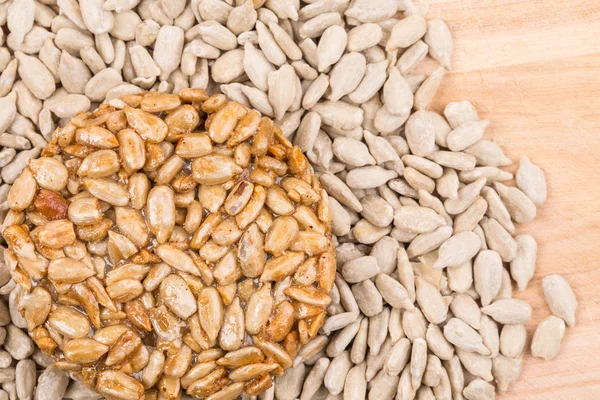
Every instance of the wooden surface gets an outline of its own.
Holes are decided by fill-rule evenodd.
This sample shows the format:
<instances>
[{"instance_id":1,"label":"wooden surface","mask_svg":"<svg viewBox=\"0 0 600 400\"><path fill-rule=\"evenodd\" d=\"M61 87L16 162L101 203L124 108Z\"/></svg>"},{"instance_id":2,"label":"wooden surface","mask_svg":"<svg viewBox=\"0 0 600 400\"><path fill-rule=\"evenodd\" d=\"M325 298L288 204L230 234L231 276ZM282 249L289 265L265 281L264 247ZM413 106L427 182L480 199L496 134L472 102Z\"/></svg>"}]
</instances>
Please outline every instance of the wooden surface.
<instances>
[{"instance_id":1,"label":"wooden surface","mask_svg":"<svg viewBox=\"0 0 600 400\"><path fill-rule=\"evenodd\" d=\"M507 394L496 397L502 400L600 400L600 0L429 0L431 8L427 18L440 18L447 22L454 36L455 48L452 72L445 77L434 108L439 110L449 102L466 99L473 101L481 116L490 120L492 124L486 135L498 142L516 163L511 170L517 170L519 155L527 155L545 171L549 189L549 200L538 209L538 218L532 223L520 227L520 232L531 233L538 241L538 258L536 275L525 292L515 296L529 301L533 308L533 319L526 327L531 335L539 321L550 314L541 290L541 280L546 274L559 273L571 283L579 302L576 328L568 328L559 356L549 362L531 357L528 344L521 377Z\"/></svg>"}]
</instances>

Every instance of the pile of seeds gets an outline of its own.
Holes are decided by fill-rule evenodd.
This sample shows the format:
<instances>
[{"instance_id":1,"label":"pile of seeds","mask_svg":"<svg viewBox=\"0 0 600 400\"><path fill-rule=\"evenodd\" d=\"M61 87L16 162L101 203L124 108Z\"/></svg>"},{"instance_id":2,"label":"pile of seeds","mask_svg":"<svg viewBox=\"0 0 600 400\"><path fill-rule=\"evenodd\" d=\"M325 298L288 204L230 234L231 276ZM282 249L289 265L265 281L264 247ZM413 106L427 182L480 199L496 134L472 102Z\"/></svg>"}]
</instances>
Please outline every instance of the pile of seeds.
<instances>
[{"instance_id":1,"label":"pile of seeds","mask_svg":"<svg viewBox=\"0 0 600 400\"><path fill-rule=\"evenodd\" d=\"M513 177L500 168L511 163L493 141L482 138L489 123L481 120L468 100L449 104L441 115L427 110L446 70L450 68L452 37L442 20L425 20L428 8L408 0L276 0L0 0L0 118L0 215L7 214L7 193L30 159L38 157L56 126L64 126L70 118L105 100L118 109L125 105L117 98L150 89L171 94L189 87L223 92L241 104L274 118L286 137L306 153L329 196L338 253L338 271L328 310L331 316L316 339L298 355L296 363L261 399L359 398L447 398L492 399L494 379L502 392L518 375L525 338L524 326L499 313L509 310L527 320L527 305L511 298L511 278L522 291L533 275L537 245L530 235L513 236L515 223L528 222L547 195L542 170L523 157L516 179L518 188L503 185ZM37 380L36 398L58 400L63 396L77 400L97 397L52 365L22 330L28 326L18 311L19 292L6 264L0 261L0 317L0 341L6 349L0 364L0 382L11 400L31 397L36 383L36 369L47 368ZM576 300L566 281L556 275L543 279L544 292L554 316L540 323L532 344L532 354L550 359L557 353L567 324L573 326ZM442 64L430 77L415 73L417 65L428 56Z\"/></svg>"},{"instance_id":2,"label":"pile of seeds","mask_svg":"<svg viewBox=\"0 0 600 400\"><path fill-rule=\"evenodd\" d=\"M184 89L177 95L154 93L124 96L122 110L104 104L93 113L81 113L55 133L39 159L31 160L12 186L7 198L9 209L1 232L9 246L3 254L17 289L17 305L38 348L55 359L55 366L68 372L106 397L133 400L141 398L146 390L157 389L165 398L177 399L183 389L190 395L206 398L235 398L243 392L254 396L272 386L272 375L281 375L304 344L316 336L323 323L336 273L327 196L299 147L293 146L271 120L219 94L209 98L202 89ZM194 133L199 127L207 133Z\"/></svg>"}]
</instances>

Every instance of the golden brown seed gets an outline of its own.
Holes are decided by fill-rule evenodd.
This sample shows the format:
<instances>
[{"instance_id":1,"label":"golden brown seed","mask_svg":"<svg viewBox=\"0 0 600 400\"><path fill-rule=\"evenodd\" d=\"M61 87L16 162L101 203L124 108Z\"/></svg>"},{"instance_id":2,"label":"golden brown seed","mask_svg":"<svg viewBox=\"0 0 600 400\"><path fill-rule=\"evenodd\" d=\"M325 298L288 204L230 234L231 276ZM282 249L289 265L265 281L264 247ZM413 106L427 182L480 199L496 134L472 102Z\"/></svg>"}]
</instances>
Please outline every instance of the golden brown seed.
<instances>
[{"instance_id":1,"label":"golden brown seed","mask_svg":"<svg viewBox=\"0 0 600 400\"><path fill-rule=\"evenodd\" d=\"M138 250L134 243L132 242L126 237L113 231L108 231L108 239L107 248L109 259L112 264L118 264L120 261L125 260L134 255Z\"/></svg>"},{"instance_id":2,"label":"golden brown seed","mask_svg":"<svg viewBox=\"0 0 600 400\"><path fill-rule=\"evenodd\" d=\"M134 378L122 372L112 370L114 371L103 371L99 373L95 389L100 393L107 397L123 400L139 400L144 394L144 386Z\"/></svg>"},{"instance_id":3,"label":"golden brown seed","mask_svg":"<svg viewBox=\"0 0 600 400\"><path fill-rule=\"evenodd\" d=\"M168 159L165 162L157 171L157 173L154 178L155 184L158 185L164 185L170 182L183 168L185 163L183 159L177 155L173 155Z\"/></svg>"},{"instance_id":4,"label":"golden brown seed","mask_svg":"<svg viewBox=\"0 0 600 400\"><path fill-rule=\"evenodd\" d=\"M246 276L253 278L259 276L263 271L266 260L266 255L263 244L263 237L259 230L257 224L253 224L248 227L246 231L242 236L238 244L237 255L242 273Z\"/></svg>"},{"instance_id":5,"label":"golden brown seed","mask_svg":"<svg viewBox=\"0 0 600 400\"><path fill-rule=\"evenodd\" d=\"M245 382L237 382L224 387L224 388L216 392L207 398L207 400L232 400L238 398L239 394L240 396L244 390L245 386Z\"/></svg>"},{"instance_id":6,"label":"golden brown seed","mask_svg":"<svg viewBox=\"0 0 600 400\"><path fill-rule=\"evenodd\" d=\"M47 218L51 220L67 218L67 212L69 205L69 203L63 196L56 192L44 189L41 189L38 193L33 202L33 204L38 211Z\"/></svg>"},{"instance_id":7,"label":"golden brown seed","mask_svg":"<svg viewBox=\"0 0 600 400\"><path fill-rule=\"evenodd\" d=\"M241 211L249 201L254 189L254 185L246 180L242 180L235 185L230 192L225 201L223 206L226 212L230 215L235 215Z\"/></svg>"},{"instance_id":8,"label":"golden brown seed","mask_svg":"<svg viewBox=\"0 0 600 400\"><path fill-rule=\"evenodd\" d=\"M60 284L64 283L71 284L79 283L96 274L95 271L87 266L82 262L69 258L59 258L49 262L48 268L48 278L52 281Z\"/></svg>"},{"instance_id":9,"label":"golden brown seed","mask_svg":"<svg viewBox=\"0 0 600 400\"><path fill-rule=\"evenodd\" d=\"M265 205L274 213L280 215L292 215L295 210L295 208L293 204L287 195L284 190L277 186L271 186L267 191L267 193L265 201Z\"/></svg>"},{"instance_id":10,"label":"golden brown seed","mask_svg":"<svg viewBox=\"0 0 600 400\"><path fill-rule=\"evenodd\" d=\"M240 118L246 114L246 108L235 102L230 102L217 111L210 125L208 132L209 135L212 140L217 143L223 143L227 141L232 134Z\"/></svg>"},{"instance_id":11,"label":"golden brown seed","mask_svg":"<svg viewBox=\"0 0 600 400\"><path fill-rule=\"evenodd\" d=\"M55 249L59 249L71 244L75 241L76 237L72 221L66 220L59 220L51 221L38 228L38 232L37 236L38 240L41 245Z\"/></svg>"},{"instance_id":12,"label":"golden brown seed","mask_svg":"<svg viewBox=\"0 0 600 400\"><path fill-rule=\"evenodd\" d=\"M308 230L313 230L320 233L324 234L326 230L325 226L319 219L315 213L310 207L304 206L299 206L296 210L293 215L303 229Z\"/></svg>"},{"instance_id":13,"label":"golden brown seed","mask_svg":"<svg viewBox=\"0 0 600 400\"><path fill-rule=\"evenodd\" d=\"M152 325L156 334L163 340L168 341L172 341L179 338L180 336L181 327L180 320L163 305L149 310Z\"/></svg>"},{"instance_id":14,"label":"golden brown seed","mask_svg":"<svg viewBox=\"0 0 600 400\"><path fill-rule=\"evenodd\" d=\"M210 138L205 133L190 133L181 135L174 153L183 158L194 158L206 155L213 151L213 147Z\"/></svg>"},{"instance_id":15,"label":"golden brown seed","mask_svg":"<svg viewBox=\"0 0 600 400\"><path fill-rule=\"evenodd\" d=\"M200 320L200 324L208 336L209 340L215 340L217 337L223 323L223 318L224 310L222 301L218 292L214 287L207 287L202 289L198 297L198 309Z\"/></svg>"},{"instance_id":16,"label":"golden brown seed","mask_svg":"<svg viewBox=\"0 0 600 400\"><path fill-rule=\"evenodd\" d=\"M111 132L116 133L123 129L125 129L127 125L127 121L125 113L121 109L113 112L107 117L106 122L107 127Z\"/></svg>"},{"instance_id":17,"label":"golden brown seed","mask_svg":"<svg viewBox=\"0 0 600 400\"><path fill-rule=\"evenodd\" d=\"M288 368L292 366L292 359L288 353L279 345L270 341L262 339L258 337L253 337L255 346L259 348L266 356L273 357L282 368Z\"/></svg>"},{"instance_id":18,"label":"golden brown seed","mask_svg":"<svg viewBox=\"0 0 600 400\"><path fill-rule=\"evenodd\" d=\"M37 259L33 242L30 238L27 231L20 225L15 224L7 227L1 232L9 246L17 256L33 260ZM4 224L10 222L10 212L5 219Z\"/></svg>"},{"instance_id":19,"label":"golden brown seed","mask_svg":"<svg viewBox=\"0 0 600 400\"><path fill-rule=\"evenodd\" d=\"M100 150L90 154L83 159L81 165L77 171L77 175L82 177L97 178L104 178L109 177L119 171L120 167L119 158L116 152L109 150Z\"/></svg>"},{"instance_id":20,"label":"golden brown seed","mask_svg":"<svg viewBox=\"0 0 600 400\"><path fill-rule=\"evenodd\" d=\"M221 184L226 182L243 171L241 167L237 165L231 157L219 154L209 154L195 159L192 163L192 171L194 179L200 184L211 185Z\"/></svg>"},{"instance_id":21,"label":"golden brown seed","mask_svg":"<svg viewBox=\"0 0 600 400\"><path fill-rule=\"evenodd\" d=\"M253 193L250 199L246 205L239 214L236 215L236 222L241 229L245 229L249 225L257 218L262 209L266 199L267 194L264 188L259 185L255 185Z\"/></svg>"},{"instance_id":22,"label":"golden brown seed","mask_svg":"<svg viewBox=\"0 0 600 400\"><path fill-rule=\"evenodd\" d=\"M124 109L129 125L144 139L152 143L158 143L165 139L168 132L167 124L157 116L143 111L126 106Z\"/></svg>"},{"instance_id":23,"label":"golden brown seed","mask_svg":"<svg viewBox=\"0 0 600 400\"><path fill-rule=\"evenodd\" d=\"M147 197L146 210L147 220L150 230L155 236L159 243L165 243L170 236L175 225L175 202L173 190L165 186L158 186L151 189Z\"/></svg>"},{"instance_id":24,"label":"golden brown seed","mask_svg":"<svg viewBox=\"0 0 600 400\"><path fill-rule=\"evenodd\" d=\"M106 179L97 179L83 178L83 183L88 191L95 197L110 204L117 206L126 206L129 201L128 193L125 187L121 183Z\"/></svg>"},{"instance_id":25,"label":"golden brown seed","mask_svg":"<svg viewBox=\"0 0 600 400\"><path fill-rule=\"evenodd\" d=\"M305 254L300 252L292 252L290 251L278 257L271 258L265 265L264 271L261 275L261 282L274 281L280 281L295 273L298 268L305 258Z\"/></svg>"},{"instance_id":26,"label":"golden brown seed","mask_svg":"<svg viewBox=\"0 0 600 400\"><path fill-rule=\"evenodd\" d=\"M265 170L261 168L255 168L250 172L249 177L251 181L257 184L261 185L265 187L270 187L274 185L276 176L272 173Z\"/></svg>"},{"instance_id":27,"label":"golden brown seed","mask_svg":"<svg viewBox=\"0 0 600 400\"><path fill-rule=\"evenodd\" d=\"M254 137L251 152L254 155L261 156L265 155L267 151L269 146L274 142L274 125L273 121L268 118L263 117L259 125L257 134Z\"/></svg>"},{"instance_id":28,"label":"golden brown seed","mask_svg":"<svg viewBox=\"0 0 600 400\"><path fill-rule=\"evenodd\" d=\"M200 122L200 116L194 107L190 105L184 105L172 111L166 116L165 121L169 131L168 137L169 139L178 140L180 136L190 133L197 127Z\"/></svg>"},{"instance_id":29,"label":"golden brown seed","mask_svg":"<svg viewBox=\"0 0 600 400\"><path fill-rule=\"evenodd\" d=\"M164 162L167 157L163 148L158 144L147 142L145 143L146 151L146 161L144 165L144 171L149 172L153 172L157 170Z\"/></svg>"},{"instance_id":30,"label":"golden brown seed","mask_svg":"<svg viewBox=\"0 0 600 400\"><path fill-rule=\"evenodd\" d=\"M211 236L214 242L220 245L225 246L229 246L239 241L240 238L243 233L243 231L239 229L234 219L232 218L226 218L219 224L213 229Z\"/></svg>"},{"instance_id":31,"label":"golden brown seed","mask_svg":"<svg viewBox=\"0 0 600 400\"><path fill-rule=\"evenodd\" d=\"M79 226L87 226L97 224L102 221L102 213L98 199L91 197L83 197L71 202L68 208L68 216L70 221Z\"/></svg>"},{"instance_id":32,"label":"golden brown seed","mask_svg":"<svg viewBox=\"0 0 600 400\"><path fill-rule=\"evenodd\" d=\"M27 327L29 331L33 331L38 326L43 324L46 320L51 308L52 300L50 293L46 290L38 286L29 294L24 295L19 303L18 308L27 322Z\"/></svg>"},{"instance_id":33,"label":"golden brown seed","mask_svg":"<svg viewBox=\"0 0 600 400\"><path fill-rule=\"evenodd\" d=\"M330 245L330 242L326 236L317 232L309 230L301 230L298 234L295 241L291 245L290 249L294 251L300 251L304 252L310 256L313 255L317 255L327 250Z\"/></svg>"},{"instance_id":34,"label":"golden brown seed","mask_svg":"<svg viewBox=\"0 0 600 400\"><path fill-rule=\"evenodd\" d=\"M314 286L303 287L299 286L291 286L284 291L289 297L300 302L319 307L326 307L331 301L331 297L326 293L322 290L314 287Z\"/></svg>"},{"instance_id":35,"label":"golden brown seed","mask_svg":"<svg viewBox=\"0 0 600 400\"><path fill-rule=\"evenodd\" d=\"M131 206L137 210L142 209L145 205L147 200L147 196L150 189L150 184L148 179L146 175L141 173L137 173L129 177L128 190L129 195L131 202Z\"/></svg>"},{"instance_id":36,"label":"golden brown seed","mask_svg":"<svg viewBox=\"0 0 600 400\"><path fill-rule=\"evenodd\" d=\"M148 312L140 300L137 300L126 303L124 306L124 310L126 314L129 321L137 328L149 332L152 328Z\"/></svg>"},{"instance_id":37,"label":"golden brown seed","mask_svg":"<svg viewBox=\"0 0 600 400\"><path fill-rule=\"evenodd\" d=\"M332 252L327 252L320 255L318 259L318 279L320 287L327 292L330 292L333 287L335 281L336 267L336 261L335 256Z\"/></svg>"},{"instance_id":38,"label":"golden brown seed","mask_svg":"<svg viewBox=\"0 0 600 400\"><path fill-rule=\"evenodd\" d=\"M184 345L176 352L168 356L164 368L164 373L171 377L177 378L181 378L185 373L188 369L193 357L192 350L188 346Z\"/></svg>"},{"instance_id":39,"label":"golden brown seed","mask_svg":"<svg viewBox=\"0 0 600 400\"><path fill-rule=\"evenodd\" d=\"M298 235L299 229L298 222L292 216L282 216L275 219L265 237L265 251L276 256L281 254L289 248Z\"/></svg>"},{"instance_id":40,"label":"golden brown seed","mask_svg":"<svg viewBox=\"0 0 600 400\"><path fill-rule=\"evenodd\" d=\"M240 304L239 298L235 298L231 304L225 309L223 325L219 334L219 344L222 349L229 351L238 349L243 344L245 336L244 312Z\"/></svg>"},{"instance_id":41,"label":"golden brown seed","mask_svg":"<svg viewBox=\"0 0 600 400\"><path fill-rule=\"evenodd\" d=\"M55 310L51 312L48 321L48 326L68 338L81 338L87 335L90 329L90 325L85 315L68 306L58 306Z\"/></svg>"},{"instance_id":42,"label":"golden brown seed","mask_svg":"<svg viewBox=\"0 0 600 400\"><path fill-rule=\"evenodd\" d=\"M145 247L149 240L149 234L147 226L141 213L133 209L126 207L115 207L116 225L122 233L138 247Z\"/></svg>"},{"instance_id":43,"label":"golden brown seed","mask_svg":"<svg viewBox=\"0 0 600 400\"><path fill-rule=\"evenodd\" d=\"M100 311L99 304L94 294L84 283L80 283L73 286L71 290L67 294L75 300L85 311L88 317L96 329L99 329L101 326L100 315Z\"/></svg>"},{"instance_id":44,"label":"golden brown seed","mask_svg":"<svg viewBox=\"0 0 600 400\"><path fill-rule=\"evenodd\" d=\"M117 136L120 144L119 151L124 169L130 174L144 167L146 160L146 153L143 139L133 129L124 129L119 132Z\"/></svg>"},{"instance_id":45,"label":"golden brown seed","mask_svg":"<svg viewBox=\"0 0 600 400\"><path fill-rule=\"evenodd\" d=\"M204 102L209 98L205 91L201 89L197 88L183 88L179 93L179 97L184 101L190 103L200 103Z\"/></svg>"},{"instance_id":46,"label":"golden brown seed","mask_svg":"<svg viewBox=\"0 0 600 400\"><path fill-rule=\"evenodd\" d=\"M203 377L207 375L214 370L217 366L214 361L208 361L206 362L200 362L195 365L188 370L186 374L182 377L181 382L182 388L186 389L194 382Z\"/></svg>"},{"instance_id":47,"label":"golden brown seed","mask_svg":"<svg viewBox=\"0 0 600 400\"><path fill-rule=\"evenodd\" d=\"M63 350L65 357L68 361L79 363L91 363L96 361L101 357L108 352L109 347L92 339L85 338L69 340L64 346L64 350Z\"/></svg>"},{"instance_id":48,"label":"golden brown seed","mask_svg":"<svg viewBox=\"0 0 600 400\"><path fill-rule=\"evenodd\" d=\"M103 240L107 236L109 229L113 226L113 222L106 218L97 224L85 226L79 226L76 228L77 238L83 241L94 242L98 242Z\"/></svg>"},{"instance_id":49,"label":"golden brown seed","mask_svg":"<svg viewBox=\"0 0 600 400\"><path fill-rule=\"evenodd\" d=\"M181 101L178 95L166 94L162 93L160 94L154 94L149 96L145 96L141 101L139 105L142 110L147 112L154 113L169 111L178 107L181 105Z\"/></svg>"},{"instance_id":50,"label":"golden brown seed","mask_svg":"<svg viewBox=\"0 0 600 400\"><path fill-rule=\"evenodd\" d=\"M231 147L236 145L250 138L255 135L261 120L261 118L258 112L252 110L241 118L231 136L227 142L227 145Z\"/></svg>"},{"instance_id":51,"label":"golden brown seed","mask_svg":"<svg viewBox=\"0 0 600 400\"><path fill-rule=\"evenodd\" d=\"M278 365L274 364L258 363L260 364L251 364L239 367L233 371L229 374L229 378L233 381L246 381L250 379L255 378L271 371Z\"/></svg>"},{"instance_id":52,"label":"golden brown seed","mask_svg":"<svg viewBox=\"0 0 600 400\"><path fill-rule=\"evenodd\" d=\"M273 315L265 331L265 336L269 339L276 342L282 341L290 331L294 322L294 308L291 303L287 301L283 301L277 305L273 311Z\"/></svg>"},{"instance_id":53,"label":"golden brown seed","mask_svg":"<svg viewBox=\"0 0 600 400\"><path fill-rule=\"evenodd\" d=\"M137 297L143 293L143 288L142 284L138 281L133 279L125 279L109 286L108 285L106 289L111 299L119 303L129 301Z\"/></svg>"},{"instance_id":54,"label":"golden brown seed","mask_svg":"<svg viewBox=\"0 0 600 400\"><path fill-rule=\"evenodd\" d=\"M160 285L160 294L165 303L173 313L183 319L186 319L198 310L195 298L185 280L178 275L172 274L163 279Z\"/></svg>"},{"instance_id":55,"label":"golden brown seed","mask_svg":"<svg viewBox=\"0 0 600 400\"><path fill-rule=\"evenodd\" d=\"M228 382L224 379L228 371L223 368L218 368L207 375L199 379L191 384L187 390L186 394L197 396L208 396L216 390L217 390L226 384Z\"/></svg>"}]
</instances>

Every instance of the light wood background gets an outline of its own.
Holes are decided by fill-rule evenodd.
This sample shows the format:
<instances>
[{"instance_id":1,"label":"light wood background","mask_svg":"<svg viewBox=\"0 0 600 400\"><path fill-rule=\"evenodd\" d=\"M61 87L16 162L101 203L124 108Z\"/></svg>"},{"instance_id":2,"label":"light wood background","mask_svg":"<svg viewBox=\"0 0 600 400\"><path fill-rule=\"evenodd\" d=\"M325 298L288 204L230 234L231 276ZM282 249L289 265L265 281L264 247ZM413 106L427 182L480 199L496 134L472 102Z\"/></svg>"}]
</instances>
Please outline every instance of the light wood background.
<instances>
[{"instance_id":1,"label":"light wood background","mask_svg":"<svg viewBox=\"0 0 600 400\"><path fill-rule=\"evenodd\" d=\"M549 189L549 199L538 211L538 219L520 228L520 232L531 233L538 241L538 258L536 275L525 292L515 296L528 300L534 309L532 321L526 326L531 336L539 321L550 314L541 289L541 280L546 274L559 273L571 283L579 302L576 327L567 329L561 352L554 360L549 362L531 357L528 341L521 378L507 394L496 397L502 400L600 400L600 0L430 0L429 18L440 18L447 22L453 34L455 45L452 71L446 77L440 89L434 108L440 111L448 102L467 99L473 102L482 117L490 120L492 124L486 135L498 142L516 163L511 170L517 170L519 155L526 155L545 171Z\"/></svg>"}]
</instances>

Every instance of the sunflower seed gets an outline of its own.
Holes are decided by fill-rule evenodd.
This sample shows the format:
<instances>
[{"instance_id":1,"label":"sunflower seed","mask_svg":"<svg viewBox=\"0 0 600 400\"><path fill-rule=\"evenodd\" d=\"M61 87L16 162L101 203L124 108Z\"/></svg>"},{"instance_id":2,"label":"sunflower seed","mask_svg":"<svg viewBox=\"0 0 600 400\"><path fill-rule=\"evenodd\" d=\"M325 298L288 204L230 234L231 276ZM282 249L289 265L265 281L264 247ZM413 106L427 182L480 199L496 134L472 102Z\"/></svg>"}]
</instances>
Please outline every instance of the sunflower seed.
<instances>
[{"instance_id":1,"label":"sunflower seed","mask_svg":"<svg viewBox=\"0 0 600 400\"><path fill-rule=\"evenodd\" d=\"M565 333L565 322L560 318L553 316L549 316L540 322L535 332L531 345L531 352L534 357L544 358L546 360L551 360L559 353L561 342Z\"/></svg>"},{"instance_id":2,"label":"sunflower seed","mask_svg":"<svg viewBox=\"0 0 600 400\"><path fill-rule=\"evenodd\" d=\"M529 321L531 314L531 306L522 300L514 299L500 299L502 300L497 300L491 304L482 308L481 310L484 314L488 315L501 324L521 324Z\"/></svg>"},{"instance_id":3,"label":"sunflower seed","mask_svg":"<svg viewBox=\"0 0 600 400\"><path fill-rule=\"evenodd\" d=\"M547 191L546 182L544 174L540 167L534 164L526 157L520 157L520 165L516 175L517 186L532 200L535 205L541 205L546 201Z\"/></svg>"},{"instance_id":4,"label":"sunflower seed","mask_svg":"<svg viewBox=\"0 0 600 400\"><path fill-rule=\"evenodd\" d=\"M553 314L558 317L563 319L569 327L575 326L576 321L575 314L577 306L577 300L568 282L561 276L556 274L555 274L554 274L543 277L542 284L543 291L547 302Z\"/></svg>"},{"instance_id":5,"label":"sunflower seed","mask_svg":"<svg viewBox=\"0 0 600 400\"><path fill-rule=\"evenodd\" d=\"M489 248L499 253L503 261L508 262L512 261L515 258L517 249L517 244L513 237L493 218L483 218L480 224L485 234L487 244Z\"/></svg>"},{"instance_id":6,"label":"sunflower seed","mask_svg":"<svg viewBox=\"0 0 600 400\"><path fill-rule=\"evenodd\" d=\"M490 354L490 350L484 346L481 336L472 328L460 319L452 317L444 327L444 336L450 343L454 344L457 348L466 352L476 352L485 356Z\"/></svg>"},{"instance_id":7,"label":"sunflower seed","mask_svg":"<svg viewBox=\"0 0 600 400\"><path fill-rule=\"evenodd\" d=\"M481 379L475 379L466 386L463 392L464 395L467 400L486 400L495 398L495 390L494 386L485 381Z\"/></svg>"},{"instance_id":8,"label":"sunflower seed","mask_svg":"<svg viewBox=\"0 0 600 400\"><path fill-rule=\"evenodd\" d=\"M429 54L443 66L447 69L450 69L451 65L451 58L453 51L453 41L449 29L444 21L437 19L427 21L427 32L424 37L424 41L429 45Z\"/></svg>"},{"instance_id":9,"label":"sunflower seed","mask_svg":"<svg viewBox=\"0 0 600 400\"><path fill-rule=\"evenodd\" d=\"M440 246L438 259L437 259L432 267L440 269L446 267L452 267L459 266L471 259L477 254L480 248L480 244L479 237L472 232L462 232L451 237Z\"/></svg>"},{"instance_id":10,"label":"sunflower seed","mask_svg":"<svg viewBox=\"0 0 600 400\"><path fill-rule=\"evenodd\" d=\"M450 306L453 315L460 319L475 329L479 329L480 327L481 313L479 307L474 299L467 295L462 293L460 293L454 297Z\"/></svg>"},{"instance_id":11,"label":"sunflower seed","mask_svg":"<svg viewBox=\"0 0 600 400\"><path fill-rule=\"evenodd\" d=\"M507 157L504 154L500 147L495 143L488 140L482 139L466 149L465 152L475 157L478 164L486 166L494 166L498 167L511 165L512 161ZM472 118L466 121L474 121Z\"/></svg>"},{"instance_id":12,"label":"sunflower seed","mask_svg":"<svg viewBox=\"0 0 600 400\"><path fill-rule=\"evenodd\" d=\"M384 308L382 312L373 317L369 318L369 330L367 338L367 343L369 347L369 355L378 355L387 336L387 328L389 320L390 313L389 308Z\"/></svg>"},{"instance_id":13,"label":"sunflower seed","mask_svg":"<svg viewBox=\"0 0 600 400\"><path fill-rule=\"evenodd\" d=\"M491 371L492 371L492 359L486 356L477 353L464 351L457 347L456 352L458 357L466 370L471 374L477 377L481 378L485 381L491 381L493 378Z\"/></svg>"},{"instance_id":14,"label":"sunflower seed","mask_svg":"<svg viewBox=\"0 0 600 400\"><path fill-rule=\"evenodd\" d=\"M533 276L535 269L537 253L537 243L533 237L529 235L519 235L514 238L517 244L517 249L515 257L510 263L510 270L512 278L516 281L518 286L521 291L525 289Z\"/></svg>"},{"instance_id":15,"label":"sunflower seed","mask_svg":"<svg viewBox=\"0 0 600 400\"><path fill-rule=\"evenodd\" d=\"M503 268L501 256L498 252L491 250L484 250L479 252L474 262L473 268L474 286L476 291L479 295L482 306L486 306L489 305L499 292L502 284L502 274Z\"/></svg>"},{"instance_id":16,"label":"sunflower seed","mask_svg":"<svg viewBox=\"0 0 600 400\"><path fill-rule=\"evenodd\" d=\"M523 192L516 188L512 187L508 187L498 182L494 182L494 187L509 211L513 220L518 223L523 223L530 222L536 215L536 206Z\"/></svg>"},{"instance_id":17,"label":"sunflower seed","mask_svg":"<svg viewBox=\"0 0 600 400\"><path fill-rule=\"evenodd\" d=\"M425 35L427 28L425 20L421 16L412 15L395 24L392 30L390 38L387 43L386 48L387 52L392 51L398 48L407 48L419 40Z\"/></svg>"}]
</instances>

